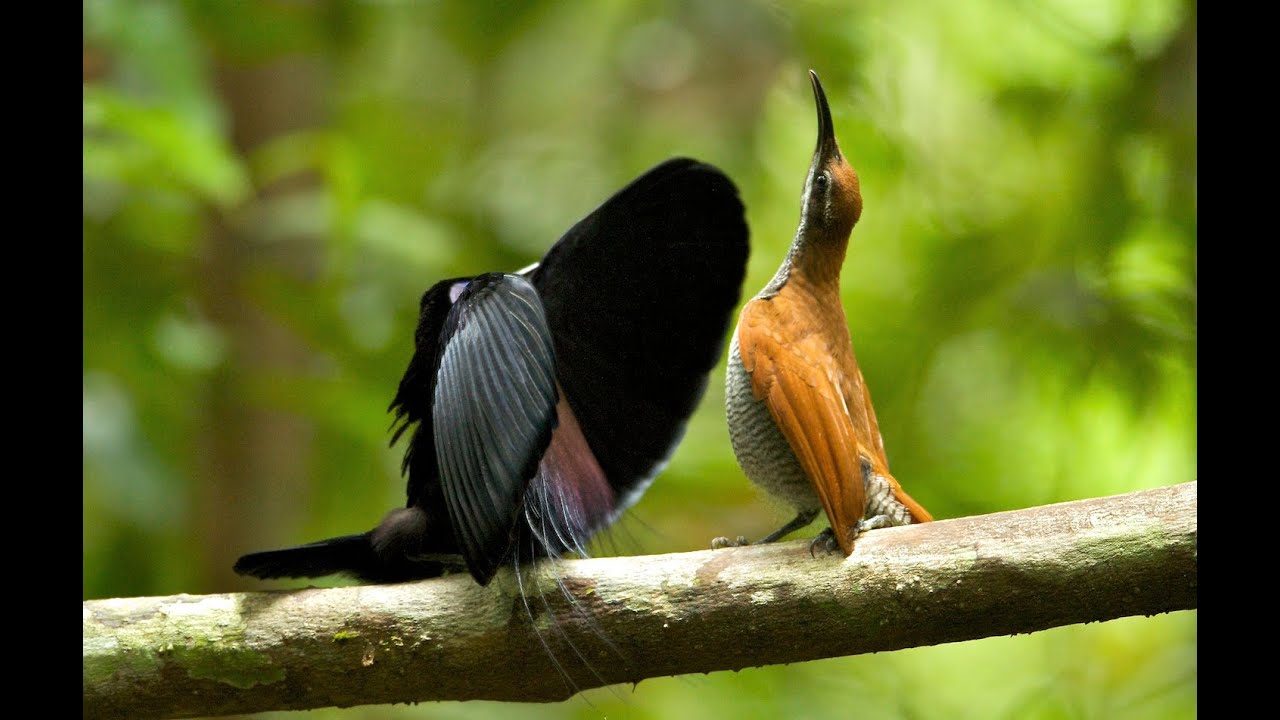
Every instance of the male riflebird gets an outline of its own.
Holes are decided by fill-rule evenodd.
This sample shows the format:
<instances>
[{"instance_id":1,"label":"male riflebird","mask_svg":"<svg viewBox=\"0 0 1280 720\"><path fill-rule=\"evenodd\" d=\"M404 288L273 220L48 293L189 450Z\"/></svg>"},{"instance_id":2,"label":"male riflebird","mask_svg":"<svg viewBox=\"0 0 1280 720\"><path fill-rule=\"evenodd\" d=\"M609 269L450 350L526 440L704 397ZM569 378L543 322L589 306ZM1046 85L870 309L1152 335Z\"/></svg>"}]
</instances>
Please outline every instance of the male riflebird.
<instances>
[{"instance_id":1,"label":"male riflebird","mask_svg":"<svg viewBox=\"0 0 1280 720\"><path fill-rule=\"evenodd\" d=\"M890 472L869 391L856 361L840 295L839 278L851 231L861 215L863 205L858 177L837 144L827 99L815 72L810 71L818 118L818 139L804 186L800 222L787 256L768 285L742 308L731 342L726 385L726 408L730 436L737 460L749 479L796 509L796 518L759 542L772 542L812 521L822 509L831 526L813 541L849 555L859 532L876 527L931 521L930 514L904 492ZM713 543L717 547L746 543L718 537Z\"/></svg>"},{"instance_id":2,"label":"male riflebird","mask_svg":"<svg viewBox=\"0 0 1280 720\"><path fill-rule=\"evenodd\" d=\"M674 450L719 358L745 272L749 234L736 186L718 168L679 157L651 168L571 228L536 265L517 273L492 273L439 281L423 294L413 354L391 406L399 425L391 442L413 427L403 463L408 497L405 508L393 510L372 530L295 547L250 554L238 559L236 572L261 578L316 577L343 572L371 582L392 582L435 576L463 566L484 586L501 566L583 550L588 540L639 498Z\"/></svg>"}]
</instances>

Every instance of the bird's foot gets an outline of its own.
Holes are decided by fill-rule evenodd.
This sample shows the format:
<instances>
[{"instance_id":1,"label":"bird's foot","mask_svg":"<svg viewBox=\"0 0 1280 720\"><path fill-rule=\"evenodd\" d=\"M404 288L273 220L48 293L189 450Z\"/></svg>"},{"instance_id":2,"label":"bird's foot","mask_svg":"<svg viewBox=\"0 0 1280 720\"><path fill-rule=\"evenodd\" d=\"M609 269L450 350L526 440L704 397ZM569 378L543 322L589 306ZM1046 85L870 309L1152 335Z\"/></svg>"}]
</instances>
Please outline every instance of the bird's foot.
<instances>
[{"instance_id":1,"label":"bird's foot","mask_svg":"<svg viewBox=\"0 0 1280 720\"><path fill-rule=\"evenodd\" d=\"M810 547L811 556L816 557L816 550L822 548L828 554L836 552L840 547L832 528L828 527L812 540ZM866 531L894 525L892 518L883 514L860 520L853 529L853 540Z\"/></svg>"},{"instance_id":2,"label":"bird's foot","mask_svg":"<svg viewBox=\"0 0 1280 720\"><path fill-rule=\"evenodd\" d=\"M739 535L736 539L732 539L722 536L714 538L711 542L712 549L721 549L731 547L739 547L746 546L751 544L746 537Z\"/></svg>"},{"instance_id":3,"label":"bird's foot","mask_svg":"<svg viewBox=\"0 0 1280 720\"><path fill-rule=\"evenodd\" d=\"M811 557L816 557L815 551L821 546L827 555L839 550L839 544L836 539L834 531L829 527L816 536L810 544L810 549Z\"/></svg>"},{"instance_id":4,"label":"bird's foot","mask_svg":"<svg viewBox=\"0 0 1280 720\"><path fill-rule=\"evenodd\" d=\"M893 526L895 524L893 518L885 513L868 518L864 518L855 525L855 537L865 531L870 530Z\"/></svg>"}]
</instances>

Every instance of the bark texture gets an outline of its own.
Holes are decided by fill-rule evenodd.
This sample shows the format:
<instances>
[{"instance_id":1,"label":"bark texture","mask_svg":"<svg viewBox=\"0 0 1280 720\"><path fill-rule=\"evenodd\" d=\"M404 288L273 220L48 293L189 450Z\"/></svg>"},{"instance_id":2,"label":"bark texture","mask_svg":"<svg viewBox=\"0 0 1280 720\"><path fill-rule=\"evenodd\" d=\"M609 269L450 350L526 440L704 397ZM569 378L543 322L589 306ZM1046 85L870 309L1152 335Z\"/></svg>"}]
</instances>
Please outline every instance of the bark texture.
<instances>
[{"instance_id":1,"label":"bark texture","mask_svg":"<svg viewBox=\"0 0 1280 720\"><path fill-rule=\"evenodd\" d=\"M407 584L231 594L87 600L83 604L83 698L85 718L167 718L432 700L558 701L586 688L653 677L811 660L1043 630L1064 625L1197 608L1197 482L1147 491L869 532L858 539L852 556L810 556L808 541L663 555L566 561L514 573L506 569L485 589L464 574Z\"/></svg>"}]
</instances>

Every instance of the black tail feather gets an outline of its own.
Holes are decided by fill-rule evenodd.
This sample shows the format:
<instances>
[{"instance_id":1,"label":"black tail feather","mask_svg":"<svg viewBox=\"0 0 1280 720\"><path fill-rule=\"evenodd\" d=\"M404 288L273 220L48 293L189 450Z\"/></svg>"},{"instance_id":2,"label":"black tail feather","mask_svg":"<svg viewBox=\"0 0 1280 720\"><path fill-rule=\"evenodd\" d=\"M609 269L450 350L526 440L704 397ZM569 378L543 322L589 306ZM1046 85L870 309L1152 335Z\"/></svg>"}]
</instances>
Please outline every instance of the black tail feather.
<instances>
[{"instance_id":1,"label":"black tail feather","mask_svg":"<svg viewBox=\"0 0 1280 720\"><path fill-rule=\"evenodd\" d=\"M233 569L238 574L264 579L291 578L315 578L338 574L345 574L365 582L378 583L392 583L435 577L457 568L461 563L460 557L453 562L447 562L439 556L416 558L399 554L377 554L371 539L373 532L329 539L294 547L251 553L240 557Z\"/></svg>"},{"instance_id":2,"label":"black tail feather","mask_svg":"<svg viewBox=\"0 0 1280 720\"><path fill-rule=\"evenodd\" d=\"M299 546L246 554L239 559L233 568L236 573L264 579L289 578L314 578L340 573L348 573L360 577L366 575L379 563L371 542L371 532L328 539Z\"/></svg>"}]
</instances>

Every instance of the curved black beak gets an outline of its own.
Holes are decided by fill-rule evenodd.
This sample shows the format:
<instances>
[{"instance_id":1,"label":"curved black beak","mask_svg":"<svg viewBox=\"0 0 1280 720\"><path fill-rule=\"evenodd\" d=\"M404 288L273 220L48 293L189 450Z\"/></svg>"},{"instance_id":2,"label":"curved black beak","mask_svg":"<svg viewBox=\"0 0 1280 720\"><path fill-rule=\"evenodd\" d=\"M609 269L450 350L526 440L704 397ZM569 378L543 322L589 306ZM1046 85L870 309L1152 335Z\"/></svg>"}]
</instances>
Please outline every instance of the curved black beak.
<instances>
[{"instance_id":1,"label":"curved black beak","mask_svg":"<svg viewBox=\"0 0 1280 720\"><path fill-rule=\"evenodd\" d=\"M817 142L814 153L814 161L820 164L839 155L839 150L836 139L829 106L823 89L816 72L810 69L810 75L817 108L818 124Z\"/></svg>"}]
</instances>

